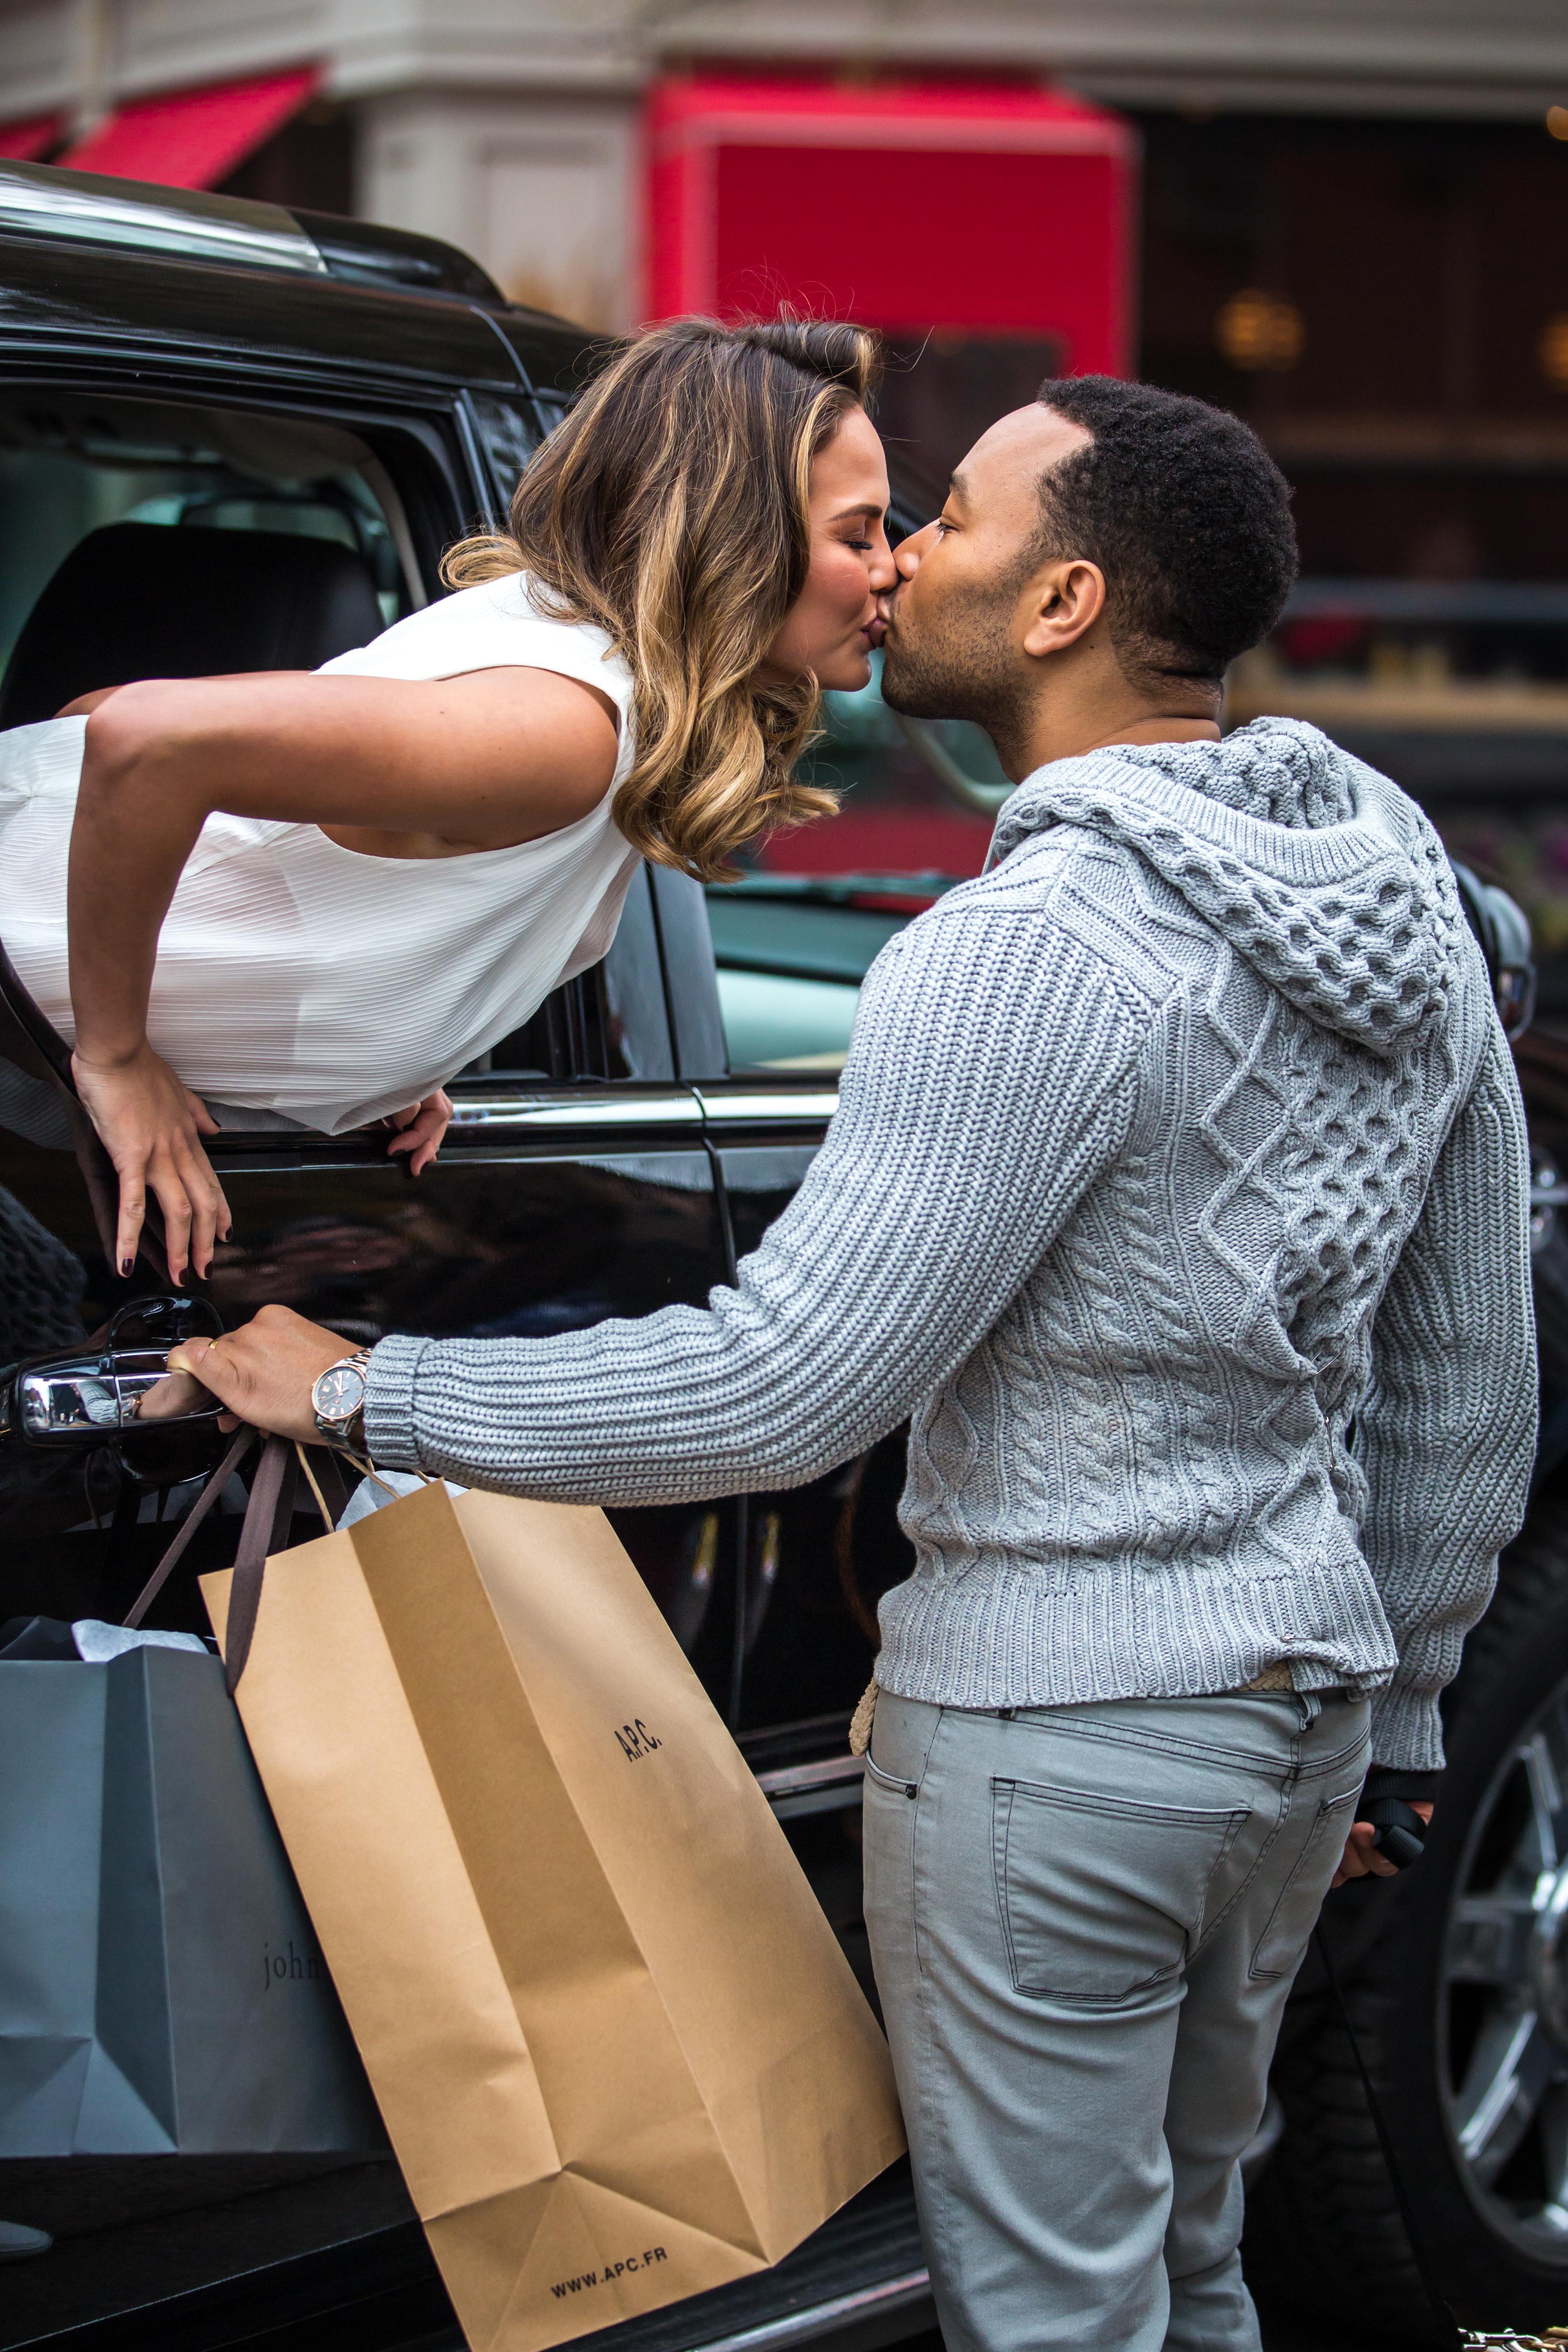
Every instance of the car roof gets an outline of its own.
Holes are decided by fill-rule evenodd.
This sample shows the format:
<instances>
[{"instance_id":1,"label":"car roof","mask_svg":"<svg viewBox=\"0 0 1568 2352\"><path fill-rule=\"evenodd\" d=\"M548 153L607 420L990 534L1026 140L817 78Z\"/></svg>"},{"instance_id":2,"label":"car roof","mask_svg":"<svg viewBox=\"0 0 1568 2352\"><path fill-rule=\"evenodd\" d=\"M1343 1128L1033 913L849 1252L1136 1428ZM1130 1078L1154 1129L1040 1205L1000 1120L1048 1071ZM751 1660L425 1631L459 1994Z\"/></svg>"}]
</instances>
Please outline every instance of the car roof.
<instances>
[{"instance_id":1,"label":"car roof","mask_svg":"<svg viewBox=\"0 0 1568 2352\"><path fill-rule=\"evenodd\" d=\"M0 160L0 322L70 334L136 332L224 345L242 341L350 360L380 356L397 369L466 382L525 383L546 394L570 392L581 379L589 333L567 321L512 305L476 262L455 247L409 231L232 197Z\"/></svg>"}]
</instances>

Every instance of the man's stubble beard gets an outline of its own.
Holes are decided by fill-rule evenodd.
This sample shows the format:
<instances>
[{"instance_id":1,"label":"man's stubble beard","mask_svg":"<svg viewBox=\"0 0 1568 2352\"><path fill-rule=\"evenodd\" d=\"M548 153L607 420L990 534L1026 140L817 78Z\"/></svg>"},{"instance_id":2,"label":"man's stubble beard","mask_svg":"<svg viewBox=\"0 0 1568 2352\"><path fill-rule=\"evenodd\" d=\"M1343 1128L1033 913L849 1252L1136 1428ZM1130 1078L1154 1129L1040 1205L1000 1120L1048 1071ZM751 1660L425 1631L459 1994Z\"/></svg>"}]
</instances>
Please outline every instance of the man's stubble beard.
<instances>
[{"instance_id":1,"label":"man's stubble beard","mask_svg":"<svg viewBox=\"0 0 1568 2352\"><path fill-rule=\"evenodd\" d=\"M966 599L956 604L953 617L934 633L929 625L915 641L896 627L884 644L882 696L888 707L904 716L927 719L963 719L977 725L988 735L1005 766L1027 736L1028 689L1008 633L1015 595Z\"/></svg>"}]
</instances>

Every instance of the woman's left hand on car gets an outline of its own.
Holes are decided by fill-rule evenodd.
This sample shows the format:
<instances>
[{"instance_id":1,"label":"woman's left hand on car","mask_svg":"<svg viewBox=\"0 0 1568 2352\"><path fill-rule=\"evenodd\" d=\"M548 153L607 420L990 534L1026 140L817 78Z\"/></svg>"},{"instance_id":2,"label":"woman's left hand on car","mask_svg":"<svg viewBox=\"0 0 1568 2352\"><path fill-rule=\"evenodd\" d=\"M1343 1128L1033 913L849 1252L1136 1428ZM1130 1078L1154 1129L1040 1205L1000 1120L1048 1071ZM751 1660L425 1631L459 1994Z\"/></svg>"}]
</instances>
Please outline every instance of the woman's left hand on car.
<instances>
[{"instance_id":1,"label":"woman's left hand on car","mask_svg":"<svg viewBox=\"0 0 1568 2352\"><path fill-rule=\"evenodd\" d=\"M120 1179L114 1262L123 1276L133 1267L150 1190L162 1213L169 1274L176 1285L183 1282L188 1267L204 1278L210 1270L214 1241L228 1238L231 1211L199 1139L219 1129L203 1100L184 1087L174 1071L143 1040L138 1049L113 1060L97 1061L78 1051L71 1060L78 1092Z\"/></svg>"}]
</instances>

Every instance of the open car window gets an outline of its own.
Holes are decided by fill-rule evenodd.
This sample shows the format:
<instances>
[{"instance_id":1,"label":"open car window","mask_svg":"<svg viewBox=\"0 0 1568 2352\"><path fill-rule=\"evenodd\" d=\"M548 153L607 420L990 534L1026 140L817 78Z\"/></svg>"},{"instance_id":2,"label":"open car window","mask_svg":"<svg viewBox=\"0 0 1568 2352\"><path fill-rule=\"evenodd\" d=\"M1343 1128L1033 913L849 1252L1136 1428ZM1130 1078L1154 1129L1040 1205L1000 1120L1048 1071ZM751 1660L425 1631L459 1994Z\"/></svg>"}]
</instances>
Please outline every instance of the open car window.
<instances>
[{"instance_id":1,"label":"open car window","mask_svg":"<svg viewBox=\"0 0 1568 2352\"><path fill-rule=\"evenodd\" d=\"M0 393L0 668L8 658L38 597L64 560L92 530L127 521L185 530L295 533L340 543L364 562L386 625L428 601L401 495L382 453L343 425L242 411L131 400L29 386Z\"/></svg>"}]
</instances>

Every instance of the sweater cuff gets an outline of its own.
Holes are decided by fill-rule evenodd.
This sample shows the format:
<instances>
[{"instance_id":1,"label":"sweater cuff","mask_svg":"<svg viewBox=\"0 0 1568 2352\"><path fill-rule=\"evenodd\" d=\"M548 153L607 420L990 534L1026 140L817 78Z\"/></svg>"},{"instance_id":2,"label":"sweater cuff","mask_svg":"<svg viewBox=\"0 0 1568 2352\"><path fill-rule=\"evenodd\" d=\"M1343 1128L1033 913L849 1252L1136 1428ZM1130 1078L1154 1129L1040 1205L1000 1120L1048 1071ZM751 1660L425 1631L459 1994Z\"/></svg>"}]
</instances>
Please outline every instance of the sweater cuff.
<instances>
[{"instance_id":1,"label":"sweater cuff","mask_svg":"<svg viewBox=\"0 0 1568 2352\"><path fill-rule=\"evenodd\" d=\"M1419 1771L1375 1765L1368 1770L1362 1792L1362 1801L1372 1802L1385 1798L1397 1798L1408 1802L1436 1801L1442 1776L1438 1770Z\"/></svg>"},{"instance_id":2,"label":"sweater cuff","mask_svg":"<svg viewBox=\"0 0 1568 2352\"><path fill-rule=\"evenodd\" d=\"M411 1470L422 1469L414 1422L414 1391L419 1360L430 1341L426 1339L397 1334L380 1342L370 1353L364 1415L367 1449L371 1460L382 1466Z\"/></svg>"},{"instance_id":3,"label":"sweater cuff","mask_svg":"<svg viewBox=\"0 0 1568 2352\"><path fill-rule=\"evenodd\" d=\"M1445 1762L1440 1716L1436 1694L1396 1683L1372 1693L1370 1732L1372 1754L1379 1767L1422 1773L1440 1771Z\"/></svg>"}]
</instances>

